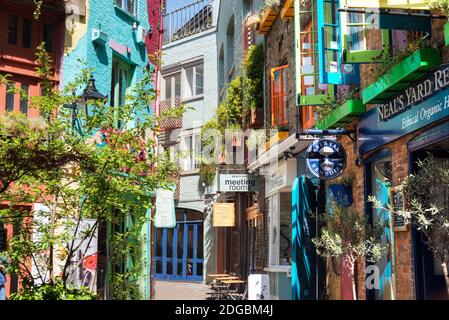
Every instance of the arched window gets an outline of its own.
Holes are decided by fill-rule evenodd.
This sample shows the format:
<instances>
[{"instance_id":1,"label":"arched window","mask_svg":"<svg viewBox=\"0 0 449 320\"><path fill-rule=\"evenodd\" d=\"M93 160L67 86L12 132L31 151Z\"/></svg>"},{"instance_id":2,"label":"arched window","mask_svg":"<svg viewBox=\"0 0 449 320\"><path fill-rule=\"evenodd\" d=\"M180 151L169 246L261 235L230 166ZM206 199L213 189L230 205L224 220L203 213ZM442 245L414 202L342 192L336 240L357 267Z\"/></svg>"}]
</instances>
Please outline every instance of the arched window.
<instances>
[{"instance_id":1,"label":"arched window","mask_svg":"<svg viewBox=\"0 0 449 320\"><path fill-rule=\"evenodd\" d=\"M227 66L226 70L228 74L228 80L231 80L233 76L234 60L235 37L234 19L234 15L229 20L227 28L226 47L226 66Z\"/></svg>"}]
</instances>

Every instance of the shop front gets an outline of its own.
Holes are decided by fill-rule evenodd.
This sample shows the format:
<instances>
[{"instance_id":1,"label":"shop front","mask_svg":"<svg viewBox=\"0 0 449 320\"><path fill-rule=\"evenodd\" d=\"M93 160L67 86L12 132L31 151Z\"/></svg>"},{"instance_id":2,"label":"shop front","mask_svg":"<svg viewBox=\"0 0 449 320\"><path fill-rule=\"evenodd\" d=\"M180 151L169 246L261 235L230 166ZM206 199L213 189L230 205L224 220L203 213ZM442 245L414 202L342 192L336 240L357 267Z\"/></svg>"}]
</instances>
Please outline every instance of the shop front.
<instances>
[{"instance_id":1,"label":"shop front","mask_svg":"<svg viewBox=\"0 0 449 320\"><path fill-rule=\"evenodd\" d=\"M400 218L388 212L374 208L368 201L368 196L373 195L384 205L390 205L400 210L404 205L404 201L398 199L399 187L404 178L418 170L417 161L432 156L442 161L449 161L449 64L440 66L397 92L391 97L370 109L361 119L359 125L359 151L363 159L362 169L364 177L364 197L355 195L356 200L364 202L365 213L371 223L381 219L387 222L382 242L389 248L388 253L376 264L379 269L379 287L365 290L367 299L434 299L447 298L443 274L439 263L425 244L424 235L413 227L406 226Z\"/></svg>"},{"instance_id":2,"label":"shop front","mask_svg":"<svg viewBox=\"0 0 449 320\"><path fill-rule=\"evenodd\" d=\"M297 168L296 159L279 160L276 172L265 177L265 196L267 205L268 217L269 250L268 257L268 266L264 270L269 274L270 282L270 298L273 300L289 300L292 298L291 293L291 275L292 253L292 243L291 239L292 229L291 209L292 205L292 186L297 174Z\"/></svg>"}]
</instances>

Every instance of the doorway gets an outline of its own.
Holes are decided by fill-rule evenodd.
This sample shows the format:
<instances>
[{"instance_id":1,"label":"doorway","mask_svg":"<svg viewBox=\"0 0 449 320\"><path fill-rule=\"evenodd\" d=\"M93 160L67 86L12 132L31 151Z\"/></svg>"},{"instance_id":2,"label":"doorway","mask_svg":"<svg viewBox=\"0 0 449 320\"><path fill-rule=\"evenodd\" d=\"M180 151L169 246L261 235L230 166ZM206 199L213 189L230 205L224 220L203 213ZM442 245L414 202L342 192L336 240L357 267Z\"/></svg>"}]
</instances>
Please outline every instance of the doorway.
<instances>
[{"instance_id":1,"label":"doorway","mask_svg":"<svg viewBox=\"0 0 449 320\"><path fill-rule=\"evenodd\" d=\"M428 247L423 233L413 228L414 256L416 299L423 300L444 300L448 299L444 277L440 264ZM442 161L449 161L449 135L438 139L426 139L429 143L424 145L412 142L409 147L411 153L410 160L410 173L416 173L418 169L417 161L422 160L431 155L436 159ZM416 139L417 143L424 139Z\"/></svg>"},{"instance_id":2,"label":"doorway","mask_svg":"<svg viewBox=\"0 0 449 320\"><path fill-rule=\"evenodd\" d=\"M203 281L203 268L204 264L203 241L203 214L196 211L185 209L177 209L176 214L177 222L175 228L165 229L156 228L154 235L154 253L155 257L154 270L154 278L158 280L193 281Z\"/></svg>"}]
</instances>

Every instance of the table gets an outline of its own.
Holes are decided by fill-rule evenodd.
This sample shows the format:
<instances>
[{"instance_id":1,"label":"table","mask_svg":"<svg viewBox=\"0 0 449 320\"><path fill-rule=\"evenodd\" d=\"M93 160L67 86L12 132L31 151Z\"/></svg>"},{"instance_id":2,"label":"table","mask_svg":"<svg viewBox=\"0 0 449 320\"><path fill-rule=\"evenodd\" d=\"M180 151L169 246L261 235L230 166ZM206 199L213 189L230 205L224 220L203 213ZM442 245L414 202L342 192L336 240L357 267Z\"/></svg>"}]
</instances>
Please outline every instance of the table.
<instances>
[{"instance_id":1,"label":"table","mask_svg":"<svg viewBox=\"0 0 449 320\"><path fill-rule=\"evenodd\" d=\"M231 280L238 280L241 278L234 276L227 276L225 277L218 277L214 279L218 281Z\"/></svg>"},{"instance_id":2,"label":"table","mask_svg":"<svg viewBox=\"0 0 449 320\"><path fill-rule=\"evenodd\" d=\"M245 281L237 279L232 279L228 280L222 280L221 282L225 283L223 284L229 284L227 285L234 284L242 284L246 283Z\"/></svg>"},{"instance_id":3,"label":"table","mask_svg":"<svg viewBox=\"0 0 449 320\"><path fill-rule=\"evenodd\" d=\"M207 276L215 278L220 277L225 277L230 275L227 274L211 274Z\"/></svg>"}]
</instances>

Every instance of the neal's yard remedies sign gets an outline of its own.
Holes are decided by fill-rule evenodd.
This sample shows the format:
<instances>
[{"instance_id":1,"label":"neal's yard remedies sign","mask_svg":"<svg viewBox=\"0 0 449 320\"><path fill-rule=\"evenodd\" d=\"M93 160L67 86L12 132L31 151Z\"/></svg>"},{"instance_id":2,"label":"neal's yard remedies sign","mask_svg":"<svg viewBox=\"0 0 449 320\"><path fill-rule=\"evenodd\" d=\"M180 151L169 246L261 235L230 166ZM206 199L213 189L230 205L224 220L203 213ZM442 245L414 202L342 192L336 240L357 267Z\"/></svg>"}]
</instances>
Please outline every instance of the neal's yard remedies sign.
<instances>
[{"instance_id":1,"label":"neal's yard remedies sign","mask_svg":"<svg viewBox=\"0 0 449 320\"><path fill-rule=\"evenodd\" d=\"M247 174L220 174L219 179L219 186L218 191L223 192L242 192L259 191L259 185L258 178L255 176Z\"/></svg>"},{"instance_id":2,"label":"neal's yard remedies sign","mask_svg":"<svg viewBox=\"0 0 449 320\"><path fill-rule=\"evenodd\" d=\"M423 78L419 80L391 99L367 112L361 119L359 126L360 139L361 143L360 150L362 154L366 153L418 129L449 116L449 65L444 65Z\"/></svg>"}]
</instances>

